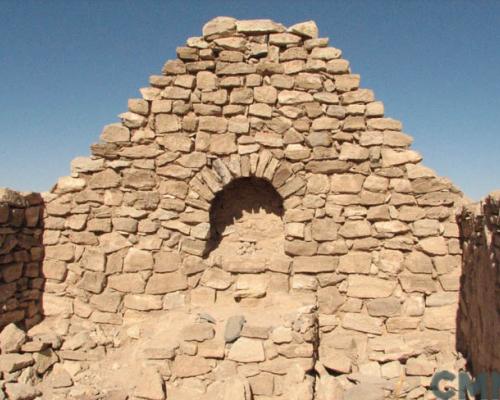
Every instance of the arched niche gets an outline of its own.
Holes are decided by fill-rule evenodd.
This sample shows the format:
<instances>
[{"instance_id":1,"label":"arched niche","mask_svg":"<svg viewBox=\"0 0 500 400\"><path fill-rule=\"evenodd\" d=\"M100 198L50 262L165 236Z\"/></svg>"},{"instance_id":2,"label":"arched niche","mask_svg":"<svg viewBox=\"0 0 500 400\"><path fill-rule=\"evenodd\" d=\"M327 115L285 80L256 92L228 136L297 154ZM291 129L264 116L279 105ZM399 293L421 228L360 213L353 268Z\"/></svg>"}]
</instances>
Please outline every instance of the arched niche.
<instances>
[{"instance_id":1,"label":"arched niche","mask_svg":"<svg viewBox=\"0 0 500 400\"><path fill-rule=\"evenodd\" d=\"M290 260L285 254L284 248L285 242L285 232L283 220L284 209L283 204L283 199L267 179L254 177L244 177L233 180L217 193L211 203L209 212L210 218L210 238L208 242L208 256L215 258L224 269L234 273L262 273L269 271L288 273Z\"/></svg>"}]
</instances>

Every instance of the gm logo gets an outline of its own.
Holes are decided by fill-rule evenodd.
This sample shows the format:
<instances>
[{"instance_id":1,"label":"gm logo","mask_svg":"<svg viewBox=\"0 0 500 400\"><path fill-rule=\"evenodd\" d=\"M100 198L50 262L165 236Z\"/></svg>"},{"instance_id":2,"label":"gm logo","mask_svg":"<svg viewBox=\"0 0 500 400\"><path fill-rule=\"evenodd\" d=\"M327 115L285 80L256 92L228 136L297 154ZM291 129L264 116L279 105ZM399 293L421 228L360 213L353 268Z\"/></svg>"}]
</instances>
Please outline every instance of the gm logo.
<instances>
[{"instance_id":1,"label":"gm logo","mask_svg":"<svg viewBox=\"0 0 500 400\"><path fill-rule=\"evenodd\" d=\"M462 371L458 373L458 391L449 385L449 382L455 382L457 375L449 371L439 371L433 377L431 383L431 391L438 399L447 400L458 394L458 399L463 400L469 399L479 395L481 400L500 400L500 373L496 372L483 373L479 373L475 379L471 379L467 373Z\"/></svg>"}]
</instances>

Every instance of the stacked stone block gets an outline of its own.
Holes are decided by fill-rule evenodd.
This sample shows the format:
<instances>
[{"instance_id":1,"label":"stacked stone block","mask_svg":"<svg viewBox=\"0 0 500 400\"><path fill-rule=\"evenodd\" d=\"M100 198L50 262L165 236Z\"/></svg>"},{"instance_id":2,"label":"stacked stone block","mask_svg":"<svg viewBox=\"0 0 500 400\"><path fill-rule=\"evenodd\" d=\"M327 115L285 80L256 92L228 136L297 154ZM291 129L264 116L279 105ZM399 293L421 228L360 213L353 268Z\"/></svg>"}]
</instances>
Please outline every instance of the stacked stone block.
<instances>
[{"instance_id":1,"label":"stacked stone block","mask_svg":"<svg viewBox=\"0 0 500 400\"><path fill-rule=\"evenodd\" d=\"M137 399L194 398L193 391L183 394L182 387L196 388L199 399L329 399L333 395L346 399L426 398L431 377L437 369L457 370L461 365L455 349L455 320L458 301L461 253L454 211L462 202L462 195L451 183L420 163L422 157L410 147L412 140L399 121L384 116L384 106L369 89L364 88L339 49L329 46L312 21L286 27L269 20L240 21L221 16L205 24L202 36L188 39L185 46L177 48L177 60L166 61L161 74L150 76L150 86L140 89L141 98L130 99L120 122L105 126L89 157L79 157L72 162L71 175L60 179L50 194L44 195L44 313L68 338L80 331L96 331L113 338L96 346L83 346L59 354L62 359L93 364L107 359L118 347L116 336L126 328L130 341L141 339L130 326L148 317L172 315L171 326L183 325L186 317L174 317L176 312L209 312L223 327L237 314L248 320L266 308L271 316L261 327L243 329L236 341L212 341L226 329L202 323L178 334L179 343L171 352L150 350L144 361L144 386L139 382L134 392ZM213 233L210 218L215 197L233 182L250 177L268 182L283 200L283 244L277 258L262 263L249 256L242 261L216 256L210 245ZM295 318L284 318L283 304ZM222 313L228 306L234 315Z\"/></svg>"},{"instance_id":2,"label":"stacked stone block","mask_svg":"<svg viewBox=\"0 0 500 400\"><path fill-rule=\"evenodd\" d=\"M28 328L40 321L41 317L40 303L43 286L43 279L41 271L41 264L43 257L42 234L42 201L39 195L32 194L22 195L7 189L0 189L0 329L13 322Z\"/></svg>"},{"instance_id":3,"label":"stacked stone block","mask_svg":"<svg viewBox=\"0 0 500 400\"><path fill-rule=\"evenodd\" d=\"M496 191L492 193L479 203L464 206L458 216L460 225L463 250L463 261L461 283L460 306L458 318L458 346L470 363L471 370L476 374L498 372L500 368L500 349L498 345L498 334L500 327L500 192Z\"/></svg>"}]
</instances>

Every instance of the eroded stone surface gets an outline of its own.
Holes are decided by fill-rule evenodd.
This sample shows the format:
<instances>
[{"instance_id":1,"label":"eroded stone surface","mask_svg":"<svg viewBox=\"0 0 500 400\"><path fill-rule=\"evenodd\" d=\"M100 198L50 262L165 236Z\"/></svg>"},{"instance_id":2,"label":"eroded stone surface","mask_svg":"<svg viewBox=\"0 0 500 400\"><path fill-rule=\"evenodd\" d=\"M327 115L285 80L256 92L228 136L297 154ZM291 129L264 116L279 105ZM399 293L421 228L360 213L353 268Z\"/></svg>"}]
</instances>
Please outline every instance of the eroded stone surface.
<instances>
[{"instance_id":1,"label":"eroded stone surface","mask_svg":"<svg viewBox=\"0 0 500 400\"><path fill-rule=\"evenodd\" d=\"M352 72L341 51L319 36L315 22L307 21L287 28L271 20L239 20L220 16L205 24L202 34L177 48L177 59L165 63L161 74L150 77L151 86L140 90L142 98L131 99L119 122L105 126L91 156L74 159L71 176L61 178L45 199L0 190L0 328L0 368L11 381L5 387L11 398L32 398L38 393L23 386L39 387L48 398L125 398L129 396L146 399L293 399L422 398L437 364L457 371L461 361L454 346L461 260L458 228L453 210L463 201L459 190L420 163L422 156L409 148L412 138L401 132L403 124L384 115L384 107L371 90L360 87L360 76ZM27 334L10 324L16 322ZM396 390L398 380L406 383Z\"/></svg>"}]
</instances>

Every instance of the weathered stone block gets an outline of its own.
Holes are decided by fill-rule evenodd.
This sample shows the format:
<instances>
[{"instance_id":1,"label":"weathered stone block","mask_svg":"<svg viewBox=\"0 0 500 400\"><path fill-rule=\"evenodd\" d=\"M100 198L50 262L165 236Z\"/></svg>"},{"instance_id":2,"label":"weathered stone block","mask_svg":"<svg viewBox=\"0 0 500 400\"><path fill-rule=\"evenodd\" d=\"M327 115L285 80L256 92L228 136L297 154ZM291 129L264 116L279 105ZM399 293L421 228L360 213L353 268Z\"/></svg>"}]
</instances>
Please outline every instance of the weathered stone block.
<instances>
[{"instance_id":1,"label":"weathered stone block","mask_svg":"<svg viewBox=\"0 0 500 400\"><path fill-rule=\"evenodd\" d=\"M262 341L254 339L244 338L246 337L240 337L231 347L228 354L228 359L234 361L242 363L261 362L266 360L263 346Z\"/></svg>"},{"instance_id":2,"label":"weathered stone block","mask_svg":"<svg viewBox=\"0 0 500 400\"><path fill-rule=\"evenodd\" d=\"M362 252L352 251L345 255L339 257L339 265L338 272L346 273L369 274L371 267L371 253L366 252Z\"/></svg>"},{"instance_id":3,"label":"weathered stone block","mask_svg":"<svg viewBox=\"0 0 500 400\"><path fill-rule=\"evenodd\" d=\"M345 313L342 319L342 325L345 329L380 335L382 334L382 319L372 317L365 315L354 313Z\"/></svg>"},{"instance_id":4,"label":"weathered stone block","mask_svg":"<svg viewBox=\"0 0 500 400\"><path fill-rule=\"evenodd\" d=\"M301 256L294 258L293 263L293 271L296 273L314 273L331 272L336 270L338 263L338 258L329 256L318 256L320 255L311 257Z\"/></svg>"},{"instance_id":5,"label":"weathered stone block","mask_svg":"<svg viewBox=\"0 0 500 400\"><path fill-rule=\"evenodd\" d=\"M124 273L126 274L113 275L108 278L108 286L111 288L120 292L129 293L143 293L146 285L145 281L140 273Z\"/></svg>"},{"instance_id":6,"label":"weathered stone block","mask_svg":"<svg viewBox=\"0 0 500 400\"><path fill-rule=\"evenodd\" d=\"M187 289L188 285L186 276L180 272L176 271L171 273L154 273L150 278L146 286L146 294L164 294L181 290Z\"/></svg>"},{"instance_id":7,"label":"weathered stone block","mask_svg":"<svg viewBox=\"0 0 500 400\"><path fill-rule=\"evenodd\" d=\"M349 275L348 280L348 289L347 294L349 297L364 298L380 298L389 297L393 292L397 285L397 282L378 278L358 275Z\"/></svg>"}]
</instances>

